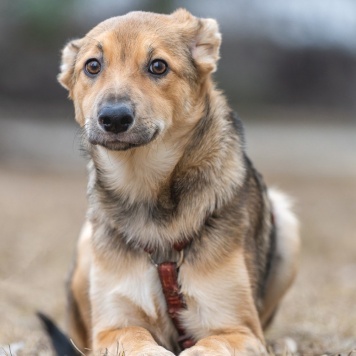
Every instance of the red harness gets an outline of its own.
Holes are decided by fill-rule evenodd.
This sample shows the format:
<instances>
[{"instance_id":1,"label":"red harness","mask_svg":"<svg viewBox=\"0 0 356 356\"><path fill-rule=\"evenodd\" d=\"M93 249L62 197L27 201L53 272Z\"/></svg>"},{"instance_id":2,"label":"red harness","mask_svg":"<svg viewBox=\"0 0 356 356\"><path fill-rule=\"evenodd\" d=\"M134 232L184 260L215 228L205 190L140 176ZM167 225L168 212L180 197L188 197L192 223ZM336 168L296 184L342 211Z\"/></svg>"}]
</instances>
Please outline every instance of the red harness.
<instances>
[{"instance_id":1,"label":"red harness","mask_svg":"<svg viewBox=\"0 0 356 356\"><path fill-rule=\"evenodd\" d=\"M180 255L179 262L164 262L157 264L151 259L157 269L166 303L168 314L172 321L179 335L178 340L179 346L183 349L189 348L195 344L195 342L191 337L187 335L185 329L181 324L179 318L179 312L187 307L180 289L178 282L178 276L179 268L183 261L184 255L184 250L190 242L183 242L185 243L174 244L174 248ZM145 249L145 251L152 255L152 251Z\"/></svg>"}]
</instances>

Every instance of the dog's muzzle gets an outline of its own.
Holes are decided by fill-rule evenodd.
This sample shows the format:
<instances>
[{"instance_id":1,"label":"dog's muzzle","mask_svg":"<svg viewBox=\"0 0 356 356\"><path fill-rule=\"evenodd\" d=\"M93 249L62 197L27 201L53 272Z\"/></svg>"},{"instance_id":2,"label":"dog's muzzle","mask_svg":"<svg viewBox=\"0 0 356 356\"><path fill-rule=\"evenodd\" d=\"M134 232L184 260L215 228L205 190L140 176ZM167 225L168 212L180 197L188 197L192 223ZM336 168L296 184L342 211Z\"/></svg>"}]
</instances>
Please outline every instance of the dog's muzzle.
<instances>
[{"instance_id":1,"label":"dog's muzzle","mask_svg":"<svg viewBox=\"0 0 356 356\"><path fill-rule=\"evenodd\" d=\"M118 104L113 104L105 106L101 108L98 114L98 122L100 126L104 131L109 132L116 134L128 131L131 126L133 125L134 121L134 115L133 111L131 107L125 103L116 103Z\"/></svg>"},{"instance_id":2,"label":"dog's muzzle","mask_svg":"<svg viewBox=\"0 0 356 356\"><path fill-rule=\"evenodd\" d=\"M89 143L93 145L99 145L111 150L120 151L138 147L149 143L154 140L161 130L158 119L157 122L149 118L136 116L135 105L129 101L105 101L98 109L97 113L93 118L86 121L89 124L84 127L87 134Z\"/></svg>"}]
</instances>

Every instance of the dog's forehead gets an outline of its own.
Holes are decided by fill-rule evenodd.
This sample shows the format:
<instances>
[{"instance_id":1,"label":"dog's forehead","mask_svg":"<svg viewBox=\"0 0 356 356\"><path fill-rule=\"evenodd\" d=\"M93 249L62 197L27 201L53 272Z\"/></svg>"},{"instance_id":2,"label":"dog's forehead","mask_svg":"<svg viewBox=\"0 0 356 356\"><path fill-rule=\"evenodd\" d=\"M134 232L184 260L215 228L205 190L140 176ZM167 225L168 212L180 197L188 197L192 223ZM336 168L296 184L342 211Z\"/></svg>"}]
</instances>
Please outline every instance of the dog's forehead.
<instances>
[{"instance_id":1,"label":"dog's forehead","mask_svg":"<svg viewBox=\"0 0 356 356\"><path fill-rule=\"evenodd\" d=\"M89 40L94 39L104 42L107 37L115 37L122 43L126 43L134 45L139 45L138 41L143 41L148 40L157 41L161 40L169 44L172 40L174 43L176 38L180 39L184 31L184 27L177 17L170 15L165 15L146 12L130 12L128 14L111 18L101 23L91 30L86 36Z\"/></svg>"}]
</instances>

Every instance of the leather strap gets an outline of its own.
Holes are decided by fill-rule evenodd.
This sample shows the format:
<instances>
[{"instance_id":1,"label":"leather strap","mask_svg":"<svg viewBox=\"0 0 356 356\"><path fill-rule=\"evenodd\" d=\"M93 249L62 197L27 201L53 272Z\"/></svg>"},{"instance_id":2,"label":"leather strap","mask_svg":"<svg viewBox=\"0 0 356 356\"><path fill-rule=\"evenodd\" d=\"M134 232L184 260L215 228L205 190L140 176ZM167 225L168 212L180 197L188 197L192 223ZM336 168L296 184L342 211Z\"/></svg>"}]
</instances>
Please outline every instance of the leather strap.
<instances>
[{"instance_id":1,"label":"leather strap","mask_svg":"<svg viewBox=\"0 0 356 356\"><path fill-rule=\"evenodd\" d=\"M180 323L178 318L178 314L181 309L186 308L186 305L181 294L179 290L178 282L178 278L177 267L175 262L162 262L157 268L164 296L167 303L167 311L173 322L176 328L180 334L184 333L184 330Z\"/></svg>"},{"instance_id":2,"label":"leather strap","mask_svg":"<svg viewBox=\"0 0 356 356\"><path fill-rule=\"evenodd\" d=\"M167 307L167 311L178 333L178 343L182 350L194 345L195 341L187 335L185 330L179 319L179 312L187 307L180 289L178 281L178 274L180 265L176 262L163 262L156 265ZM183 249L186 248L190 241L183 241L185 242L175 243L173 247L177 252L181 252L183 255ZM153 252L147 249L144 250L151 255Z\"/></svg>"},{"instance_id":3,"label":"leather strap","mask_svg":"<svg viewBox=\"0 0 356 356\"><path fill-rule=\"evenodd\" d=\"M181 310L186 308L186 304L184 300L183 296L180 292L178 281L178 270L176 262L163 262L157 266L157 268L162 288L163 293L166 301L167 307L167 311L179 335L178 342L181 348L185 349L194 345L195 343L186 333L184 328L181 324L179 318L179 313Z\"/></svg>"}]
</instances>

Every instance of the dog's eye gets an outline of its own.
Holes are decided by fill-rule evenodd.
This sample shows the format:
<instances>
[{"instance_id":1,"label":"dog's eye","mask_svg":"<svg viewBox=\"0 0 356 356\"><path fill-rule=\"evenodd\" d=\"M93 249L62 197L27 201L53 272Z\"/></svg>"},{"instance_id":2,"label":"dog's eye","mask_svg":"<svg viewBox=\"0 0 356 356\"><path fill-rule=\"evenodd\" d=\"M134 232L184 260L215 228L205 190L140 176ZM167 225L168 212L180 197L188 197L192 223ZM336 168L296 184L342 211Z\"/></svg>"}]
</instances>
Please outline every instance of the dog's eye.
<instances>
[{"instance_id":1,"label":"dog's eye","mask_svg":"<svg viewBox=\"0 0 356 356\"><path fill-rule=\"evenodd\" d=\"M97 75L101 70L101 65L99 61L95 59L89 59L85 64L85 72L90 75Z\"/></svg>"},{"instance_id":2,"label":"dog's eye","mask_svg":"<svg viewBox=\"0 0 356 356\"><path fill-rule=\"evenodd\" d=\"M165 74L168 68L168 66L166 62L162 60L157 59L152 61L149 67L149 72L152 74L158 75L162 75Z\"/></svg>"}]
</instances>

